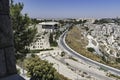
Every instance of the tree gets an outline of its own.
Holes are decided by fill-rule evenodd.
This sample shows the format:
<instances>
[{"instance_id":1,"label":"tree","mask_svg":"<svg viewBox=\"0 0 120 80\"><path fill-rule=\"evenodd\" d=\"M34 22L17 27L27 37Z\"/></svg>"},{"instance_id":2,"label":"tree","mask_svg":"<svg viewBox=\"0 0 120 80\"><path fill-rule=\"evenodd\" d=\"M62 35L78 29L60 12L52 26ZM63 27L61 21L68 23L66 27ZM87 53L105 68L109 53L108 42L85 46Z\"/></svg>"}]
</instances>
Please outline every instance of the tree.
<instances>
[{"instance_id":1,"label":"tree","mask_svg":"<svg viewBox=\"0 0 120 80\"><path fill-rule=\"evenodd\" d=\"M28 73L31 77L33 80L55 80L55 71L56 71L53 67L52 69L52 64L47 62L48 61L44 61L42 60L37 56L33 56L31 59L30 57L27 63L26 62L27 65L26 66Z\"/></svg>"},{"instance_id":2,"label":"tree","mask_svg":"<svg viewBox=\"0 0 120 80\"><path fill-rule=\"evenodd\" d=\"M53 39L53 33L50 33L49 40L50 46L56 46L54 47L58 46L57 42L54 40Z\"/></svg>"},{"instance_id":3,"label":"tree","mask_svg":"<svg viewBox=\"0 0 120 80\"><path fill-rule=\"evenodd\" d=\"M93 24L98 24L99 22L100 21L96 19Z\"/></svg>"},{"instance_id":4,"label":"tree","mask_svg":"<svg viewBox=\"0 0 120 80\"><path fill-rule=\"evenodd\" d=\"M16 53L17 57L19 54L18 54L19 52L21 56L22 55L23 58L29 50L28 50L27 46L29 46L31 42L33 42L34 39L36 35L37 31L37 28L36 30L35 25L33 26L30 25L32 22L30 18L29 18L27 14L23 15L21 12L23 8L24 4L23 6L23 3L18 3L14 4L12 0L11 0L10 9L11 20L13 29L14 36L14 40L15 50L17 54Z\"/></svg>"},{"instance_id":5,"label":"tree","mask_svg":"<svg viewBox=\"0 0 120 80\"><path fill-rule=\"evenodd\" d=\"M94 24L99 24L110 23L114 23L116 21L114 19L110 18L103 18L99 20L95 20Z\"/></svg>"},{"instance_id":6,"label":"tree","mask_svg":"<svg viewBox=\"0 0 120 80\"><path fill-rule=\"evenodd\" d=\"M83 20L82 22L83 24L87 22L87 20Z\"/></svg>"},{"instance_id":7,"label":"tree","mask_svg":"<svg viewBox=\"0 0 120 80\"><path fill-rule=\"evenodd\" d=\"M35 54L33 57L33 54L30 58L29 57L27 61L26 59L26 67L28 74L29 76L30 74L31 80L66 80L68 79L64 77L57 73L56 69L54 67L53 69L53 64L51 63L46 62L48 61L42 60L37 56Z\"/></svg>"},{"instance_id":8,"label":"tree","mask_svg":"<svg viewBox=\"0 0 120 80\"><path fill-rule=\"evenodd\" d=\"M52 44L53 42L53 33L50 33L49 39L49 43Z\"/></svg>"},{"instance_id":9,"label":"tree","mask_svg":"<svg viewBox=\"0 0 120 80\"><path fill-rule=\"evenodd\" d=\"M43 21L39 20L35 19L37 18L33 18L32 20L31 18L32 24L37 24Z\"/></svg>"},{"instance_id":10,"label":"tree","mask_svg":"<svg viewBox=\"0 0 120 80\"><path fill-rule=\"evenodd\" d=\"M95 52L94 48L90 47L88 47L87 50L91 52Z\"/></svg>"}]
</instances>

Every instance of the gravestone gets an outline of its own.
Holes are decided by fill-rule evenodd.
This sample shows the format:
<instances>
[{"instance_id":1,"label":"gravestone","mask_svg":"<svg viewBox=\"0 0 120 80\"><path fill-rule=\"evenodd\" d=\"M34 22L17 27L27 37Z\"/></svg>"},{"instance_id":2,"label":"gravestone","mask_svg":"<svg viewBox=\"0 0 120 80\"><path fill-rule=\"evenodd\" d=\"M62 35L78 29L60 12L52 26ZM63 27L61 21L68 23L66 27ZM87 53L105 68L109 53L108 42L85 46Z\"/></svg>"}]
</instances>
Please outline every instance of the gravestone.
<instances>
[{"instance_id":1,"label":"gravestone","mask_svg":"<svg viewBox=\"0 0 120 80\"><path fill-rule=\"evenodd\" d=\"M9 0L0 0L0 80L2 79L4 80L8 79L7 80L10 78L6 78L9 76L18 74L17 73L16 66L16 62L14 54L15 54L14 50L13 35L12 30L10 17L9 12L10 14L9 9ZM14 80L18 80L20 79L16 79ZM11 78L10 80L12 80Z\"/></svg>"}]
</instances>

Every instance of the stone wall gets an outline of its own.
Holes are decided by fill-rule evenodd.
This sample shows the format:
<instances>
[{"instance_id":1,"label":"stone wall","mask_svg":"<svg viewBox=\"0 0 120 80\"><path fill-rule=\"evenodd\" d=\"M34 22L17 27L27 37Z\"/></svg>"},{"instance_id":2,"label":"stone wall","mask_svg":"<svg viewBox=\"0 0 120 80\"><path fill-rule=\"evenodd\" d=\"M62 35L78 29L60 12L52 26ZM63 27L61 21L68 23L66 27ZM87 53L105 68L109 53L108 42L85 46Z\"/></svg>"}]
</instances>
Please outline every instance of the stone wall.
<instances>
[{"instance_id":1,"label":"stone wall","mask_svg":"<svg viewBox=\"0 0 120 80\"><path fill-rule=\"evenodd\" d=\"M14 74L16 74L17 70L16 72L15 57L14 55L15 51L14 53L13 39L13 35L12 31L11 22L9 14L9 0L0 0L0 78L6 76Z\"/></svg>"}]
</instances>

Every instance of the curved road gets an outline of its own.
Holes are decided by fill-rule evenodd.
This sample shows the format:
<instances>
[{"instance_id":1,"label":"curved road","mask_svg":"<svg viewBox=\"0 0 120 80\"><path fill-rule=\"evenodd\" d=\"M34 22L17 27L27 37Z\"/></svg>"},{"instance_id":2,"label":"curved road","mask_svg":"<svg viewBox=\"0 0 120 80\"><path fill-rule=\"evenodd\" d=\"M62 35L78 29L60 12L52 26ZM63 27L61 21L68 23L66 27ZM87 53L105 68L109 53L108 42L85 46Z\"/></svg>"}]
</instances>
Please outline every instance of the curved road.
<instances>
[{"instance_id":1,"label":"curved road","mask_svg":"<svg viewBox=\"0 0 120 80\"><path fill-rule=\"evenodd\" d=\"M73 50L66 44L65 39L67 31L66 31L60 36L58 44L64 51L69 53L71 55L81 59L89 63L103 68L109 71L110 72L112 72L118 75L120 75L120 70L117 69L103 64L92 60L81 55Z\"/></svg>"}]
</instances>

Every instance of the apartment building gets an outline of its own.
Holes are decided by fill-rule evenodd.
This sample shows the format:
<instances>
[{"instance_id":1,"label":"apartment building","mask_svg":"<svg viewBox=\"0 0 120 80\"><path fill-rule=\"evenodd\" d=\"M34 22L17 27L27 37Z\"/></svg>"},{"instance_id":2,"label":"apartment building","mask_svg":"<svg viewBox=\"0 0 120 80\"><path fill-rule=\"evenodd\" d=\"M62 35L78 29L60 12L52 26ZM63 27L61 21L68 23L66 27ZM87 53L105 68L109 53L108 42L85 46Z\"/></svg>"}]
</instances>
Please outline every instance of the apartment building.
<instances>
[{"instance_id":1,"label":"apartment building","mask_svg":"<svg viewBox=\"0 0 120 80\"><path fill-rule=\"evenodd\" d=\"M49 34L45 34L44 36L43 34L41 35L40 36L36 38L35 43L34 41L31 45L30 43L30 50L34 50L43 49L49 49L50 47L49 40L49 36L48 38Z\"/></svg>"},{"instance_id":2,"label":"apartment building","mask_svg":"<svg viewBox=\"0 0 120 80\"><path fill-rule=\"evenodd\" d=\"M59 29L59 23L57 22L44 22L40 23L36 25L39 36L37 36L34 42L30 44L30 45L29 49L32 50L46 49L50 49L49 37L50 33L55 32Z\"/></svg>"}]
</instances>

